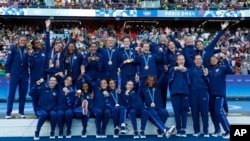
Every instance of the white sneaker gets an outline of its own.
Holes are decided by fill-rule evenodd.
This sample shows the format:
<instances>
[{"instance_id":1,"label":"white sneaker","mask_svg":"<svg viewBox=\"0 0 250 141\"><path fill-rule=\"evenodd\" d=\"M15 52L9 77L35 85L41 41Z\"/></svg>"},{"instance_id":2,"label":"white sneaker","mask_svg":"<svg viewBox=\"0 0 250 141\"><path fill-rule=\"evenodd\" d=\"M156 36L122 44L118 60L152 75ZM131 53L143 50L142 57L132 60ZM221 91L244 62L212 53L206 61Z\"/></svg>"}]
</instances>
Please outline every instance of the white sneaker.
<instances>
[{"instance_id":1,"label":"white sneaker","mask_svg":"<svg viewBox=\"0 0 250 141\"><path fill-rule=\"evenodd\" d=\"M33 140L41 140L39 139L41 138L34 136Z\"/></svg>"},{"instance_id":2,"label":"white sneaker","mask_svg":"<svg viewBox=\"0 0 250 141\"><path fill-rule=\"evenodd\" d=\"M168 129L166 133L166 138L170 138L173 133L174 132L176 127L175 126L174 124L173 126L170 126L172 127Z\"/></svg>"},{"instance_id":3,"label":"white sneaker","mask_svg":"<svg viewBox=\"0 0 250 141\"><path fill-rule=\"evenodd\" d=\"M230 133L226 133L222 135L222 138L225 139L230 139Z\"/></svg>"},{"instance_id":4,"label":"white sneaker","mask_svg":"<svg viewBox=\"0 0 250 141\"><path fill-rule=\"evenodd\" d=\"M10 119L13 118L9 115L6 115L5 118L6 119Z\"/></svg>"},{"instance_id":5,"label":"white sneaker","mask_svg":"<svg viewBox=\"0 0 250 141\"><path fill-rule=\"evenodd\" d=\"M195 137L199 137L200 135L199 131L198 133L194 133L193 136Z\"/></svg>"},{"instance_id":6,"label":"white sneaker","mask_svg":"<svg viewBox=\"0 0 250 141\"><path fill-rule=\"evenodd\" d=\"M25 115L21 114L19 114L19 118L23 119L26 118Z\"/></svg>"},{"instance_id":7,"label":"white sneaker","mask_svg":"<svg viewBox=\"0 0 250 141\"><path fill-rule=\"evenodd\" d=\"M208 134L204 134L204 138L209 138L211 136Z\"/></svg>"},{"instance_id":8,"label":"white sneaker","mask_svg":"<svg viewBox=\"0 0 250 141\"><path fill-rule=\"evenodd\" d=\"M211 135L214 137L218 137L222 135L221 132L216 132Z\"/></svg>"},{"instance_id":9,"label":"white sneaker","mask_svg":"<svg viewBox=\"0 0 250 141\"><path fill-rule=\"evenodd\" d=\"M58 136L58 139L63 139L63 136Z\"/></svg>"}]
</instances>

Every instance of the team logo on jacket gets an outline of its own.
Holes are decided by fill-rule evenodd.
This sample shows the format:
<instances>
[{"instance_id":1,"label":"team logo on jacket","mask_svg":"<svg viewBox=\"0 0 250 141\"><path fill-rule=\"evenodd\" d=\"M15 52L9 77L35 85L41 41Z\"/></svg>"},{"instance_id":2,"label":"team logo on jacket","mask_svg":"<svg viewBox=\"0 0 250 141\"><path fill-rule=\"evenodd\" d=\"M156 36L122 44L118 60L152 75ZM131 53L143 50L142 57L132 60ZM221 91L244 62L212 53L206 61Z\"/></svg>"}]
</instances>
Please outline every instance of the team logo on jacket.
<instances>
[{"instance_id":1,"label":"team logo on jacket","mask_svg":"<svg viewBox=\"0 0 250 141\"><path fill-rule=\"evenodd\" d=\"M219 72L219 69L216 69L215 72Z\"/></svg>"},{"instance_id":2,"label":"team logo on jacket","mask_svg":"<svg viewBox=\"0 0 250 141\"><path fill-rule=\"evenodd\" d=\"M74 55L74 59L77 59L76 55L75 57Z\"/></svg>"},{"instance_id":3,"label":"team logo on jacket","mask_svg":"<svg viewBox=\"0 0 250 141\"><path fill-rule=\"evenodd\" d=\"M53 96L56 96L56 94L57 93L53 92Z\"/></svg>"},{"instance_id":4,"label":"team logo on jacket","mask_svg":"<svg viewBox=\"0 0 250 141\"><path fill-rule=\"evenodd\" d=\"M46 55L43 53L40 55L44 57Z\"/></svg>"}]
</instances>

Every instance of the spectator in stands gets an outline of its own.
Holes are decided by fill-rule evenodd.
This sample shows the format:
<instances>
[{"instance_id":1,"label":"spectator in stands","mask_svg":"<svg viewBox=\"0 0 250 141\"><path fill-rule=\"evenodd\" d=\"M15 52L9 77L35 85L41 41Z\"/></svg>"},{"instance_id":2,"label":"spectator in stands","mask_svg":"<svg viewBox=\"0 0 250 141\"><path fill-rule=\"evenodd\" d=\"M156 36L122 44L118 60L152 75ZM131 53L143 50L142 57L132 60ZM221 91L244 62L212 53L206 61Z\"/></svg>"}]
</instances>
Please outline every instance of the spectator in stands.
<instances>
[{"instance_id":1,"label":"spectator in stands","mask_svg":"<svg viewBox=\"0 0 250 141\"><path fill-rule=\"evenodd\" d=\"M224 63L224 65L220 65L218 59L215 57L211 57L210 62L211 66L209 69L209 108L212 120L215 130L214 134L212 134L212 136L217 137L221 134L220 124L221 124L225 132L222 137L226 139L230 139L230 130L229 123L225 114L224 115L223 106L226 96L226 75L228 74L232 74L233 70L227 59L225 55L221 53L220 55L223 59Z\"/></svg>"},{"instance_id":2,"label":"spectator in stands","mask_svg":"<svg viewBox=\"0 0 250 141\"><path fill-rule=\"evenodd\" d=\"M24 111L25 102L28 89L28 81L29 77L28 68L28 56L26 48L27 38L24 36L20 36L19 38L18 36L18 40L17 44L11 47L8 53L7 59L5 64L5 68L6 78L10 79L9 88L9 93L7 99L7 106L6 119L10 119L13 107L13 104L15 99L15 95L17 87L19 87L19 109L18 113L20 118L25 118Z\"/></svg>"},{"instance_id":3,"label":"spectator in stands","mask_svg":"<svg viewBox=\"0 0 250 141\"><path fill-rule=\"evenodd\" d=\"M57 105L60 95L61 94L57 84L57 80L55 76L51 76L49 79L48 85L43 79L38 80L36 85L34 86L33 87L29 93L30 96L34 98L37 98L38 100L36 107L36 114L38 117L37 126L35 132L34 140L38 140L40 139L39 135L41 128L45 121L49 118L50 120L51 128L50 135L50 139L55 139L55 133L54 133L57 121L57 117L56 110Z\"/></svg>"},{"instance_id":4,"label":"spectator in stands","mask_svg":"<svg viewBox=\"0 0 250 141\"><path fill-rule=\"evenodd\" d=\"M169 73L169 87L171 99L172 107L173 105L174 114L176 125L177 132L176 136L183 137L187 137L186 133L187 119L187 114L189 111L189 89L190 79L188 73L188 68L184 67L185 61L184 55L180 54L176 56L176 63L175 67L170 68Z\"/></svg>"},{"instance_id":5,"label":"spectator in stands","mask_svg":"<svg viewBox=\"0 0 250 141\"><path fill-rule=\"evenodd\" d=\"M146 135L142 133L145 133L145 130L148 118L148 113L144 106L144 104L139 94L134 89L134 82L130 80L128 80L125 87L126 87L126 89L123 94L123 101L125 106L126 106L128 113L128 117L130 118L134 133L134 139L139 139L139 137L142 138L146 138ZM140 132L138 132L137 124L137 120L136 119L138 115L141 119L141 124ZM140 134L141 133L143 134Z\"/></svg>"}]
</instances>

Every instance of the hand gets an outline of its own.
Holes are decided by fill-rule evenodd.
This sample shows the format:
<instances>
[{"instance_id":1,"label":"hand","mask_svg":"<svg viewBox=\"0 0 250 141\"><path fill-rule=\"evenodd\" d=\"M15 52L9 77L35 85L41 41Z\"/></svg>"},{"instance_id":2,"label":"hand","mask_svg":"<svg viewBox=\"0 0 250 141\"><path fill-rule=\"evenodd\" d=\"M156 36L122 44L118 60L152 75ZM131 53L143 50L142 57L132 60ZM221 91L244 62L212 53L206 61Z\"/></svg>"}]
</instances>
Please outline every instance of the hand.
<instances>
[{"instance_id":1,"label":"hand","mask_svg":"<svg viewBox=\"0 0 250 141\"><path fill-rule=\"evenodd\" d=\"M78 91L77 89L76 95L79 99L80 98L82 93L83 92L79 89Z\"/></svg>"},{"instance_id":2,"label":"hand","mask_svg":"<svg viewBox=\"0 0 250 141\"><path fill-rule=\"evenodd\" d=\"M69 60L68 59L64 61L66 62L64 63L69 64Z\"/></svg>"},{"instance_id":3,"label":"hand","mask_svg":"<svg viewBox=\"0 0 250 141\"><path fill-rule=\"evenodd\" d=\"M120 94L121 94L121 89L119 89L121 88L117 89L117 93Z\"/></svg>"},{"instance_id":4,"label":"hand","mask_svg":"<svg viewBox=\"0 0 250 141\"><path fill-rule=\"evenodd\" d=\"M83 65L82 64L80 68L81 70L81 75L84 75L85 73L85 66Z\"/></svg>"},{"instance_id":5,"label":"hand","mask_svg":"<svg viewBox=\"0 0 250 141\"><path fill-rule=\"evenodd\" d=\"M8 80L10 77L10 73L6 73L6 75L5 75Z\"/></svg>"},{"instance_id":6,"label":"hand","mask_svg":"<svg viewBox=\"0 0 250 141\"><path fill-rule=\"evenodd\" d=\"M204 75L205 76L209 75L208 74L208 69L206 68L203 69Z\"/></svg>"},{"instance_id":7,"label":"hand","mask_svg":"<svg viewBox=\"0 0 250 141\"><path fill-rule=\"evenodd\" d=\"M125 95L128 96L130 91L131 90L126 90Z\"/></svg>"},{"instance_id":8,"label":"hand","mask_svg":"<svg viewBox=\"0 0 250 141\"><path fill-rule=\"evenodd\" d=\"M50 29L49 28L51 24L51 20L49 19L45 21L46 29Z\"/></svg>"},{"instance_id":9,"label":"hand","mask_svg":"<svg viewBox=\"0 0 250 141\"><path fill-rule=\"evenodd\" d=\"M171 31L169 27L166 27L165 30L164 30L167 36L170 35Z\"/></svg>"},{"instance_id":10,"label":"hand","mask_svg":"<svg viewBox=\"0 0 250 141\"><path fill-rule=\"evenodd\" d=\"M92 58L90 57L87 58L89 63L90 62L92 61Z\"/></svg>"},{"instance_id":11,"label":"hand","mask_svg":"<svg viewBox=\"0 0 250 141\"><path fill-rule=\"evenodd\" d=\"M59 72L54 75L57 76L64 77L64 76L63 72Z\"/></svg>"},{"instance_id":12,"label":"hand","mask_svg":"<svg viewBox=\"0 0 250 141\"><path fill-rule=\"evenodd\" d=\"M159 48L159 52L163 52L163 49L161 48Z\"/></svg>"},{"instance_id":13,"label":"hand","mask_svg":"<svg viewBox=\"0 0 250 141\"><path fill-rule=\"evenodd\" d=\"M228 21L224 21L226 22L221 24L221 29L223 30L228 27L229 23Z\"/></svg>"},{"instance_id":14,"label":"hand","mask_svg":"<svg viewBox=\"0 0 250 141\"><path fill-rule=\"evenodd\" d=\"M109 93L107 91L103 91L104 96L107 97L109 96Z\"/></svg>"},{"instance_id":15,"label":"hand","mask_svg":"<svg viewBox=\"0 0 250 141\"><path fill-rule=\"evenodd\" d=\"M140 78L139 77L139 76L136 72L135 78L135 82L137 82L138 83Z\"/></svg>"},{"instance_id":16,"label":"hand","mask_svg":"<svg viewBox=\"0 0 250 141\"><path fill-rule=\"evenodd\" d=\"M164 65L164 71L168 71L168 66L166 65Z\"/></svg>"},{"instance_id":17,"label":"hand","mask_svg":"<svg viewBox=\"0 0 250 141\"><path fill-rule=\"evenodd\" d=\"M69 92L69 91L67 87L64 87L63 90L66 96Z\"/></svg>"},{"instance_id":18,"label":"hand","mask_svg":"<svg viewBox=\"0 0 250 141\"><path fill-rule=\"evenodd\" d=\"M36 83L38 85L39 85L44 82L44 79L43 78L39 79Z\"/></svg>"},{"instance_id":19,"label":"hand","mask_svg":"<svg viewBox=\"0 0 250 141\"><path fill-rule=\"evenodd\" d=\"M94 93L91 93L89 96L90 99L94 99Z\"/></svg>"},{"instance_id":20,"label":"hand","mask_svg":"<svg viewBox=\"0 0 250 141\"><path fill-rule=\"evenodd\" d=\"M94 57L95 59L95 61L99 61L99 57Z\"/></svg>"}]
</instances>

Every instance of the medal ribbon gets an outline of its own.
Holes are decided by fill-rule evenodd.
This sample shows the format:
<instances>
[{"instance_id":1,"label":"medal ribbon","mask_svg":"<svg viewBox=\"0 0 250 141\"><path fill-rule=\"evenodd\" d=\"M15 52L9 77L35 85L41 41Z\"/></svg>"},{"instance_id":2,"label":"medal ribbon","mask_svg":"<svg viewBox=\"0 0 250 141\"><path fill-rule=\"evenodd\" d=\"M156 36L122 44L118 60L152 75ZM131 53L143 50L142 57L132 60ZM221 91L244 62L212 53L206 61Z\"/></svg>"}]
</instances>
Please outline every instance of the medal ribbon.
<instances>
[{"instance_id":1,"label":"medal ribbon","mask_svg":"<svg viewBox=\"0 0 250 141\"><path fill-rule=\"evenodd\" d=\"M125 49L124 51L127 57L127 59L131 59L131 50L129 48L129 55Z\"/></svg>"},{"instance_id":2,"label":"medal ribbon","mask_svg":"<svg viewBox=\"0 0 250 141\"><path fill-rule=\"evenodd\" d=\"M149 88L148 87L148 92L152 103L154 103L155 92L155 88L152 88L152 94L151 92Z\"/></svg>"},{"instance_id":3,"label":"medal ribbon","mask_svg":"<svg viewBox=\"0 0 250 141\"><path fill-rule=\"evenodd\" d=\"M143 58L145 63L145 66L148 66L149 58L147 54L147 56L143 54Z\"/></svg>"},{"instance_id":4,"label":"medal ribbon","mask_svg":"<svg viewBox=\"0 0 250 141\"><path fill-rule=\"evenodd\" d=\"M111 94L111 95L116 104L118 104L118 96L116 90L115 93L115 97L112 91Z\"/></svg>"},{"instance_id":5,"label":"medal ribbon","mask_svg":"<svg viewBox=\"0 0 250 141\"><path fill-rule=\"evenodd\" d=\"M109 49L108 48L107 50L109 61L111 61L113 54L113 50L111 50L111 54Z\"/></svg>"}]
</instances>

